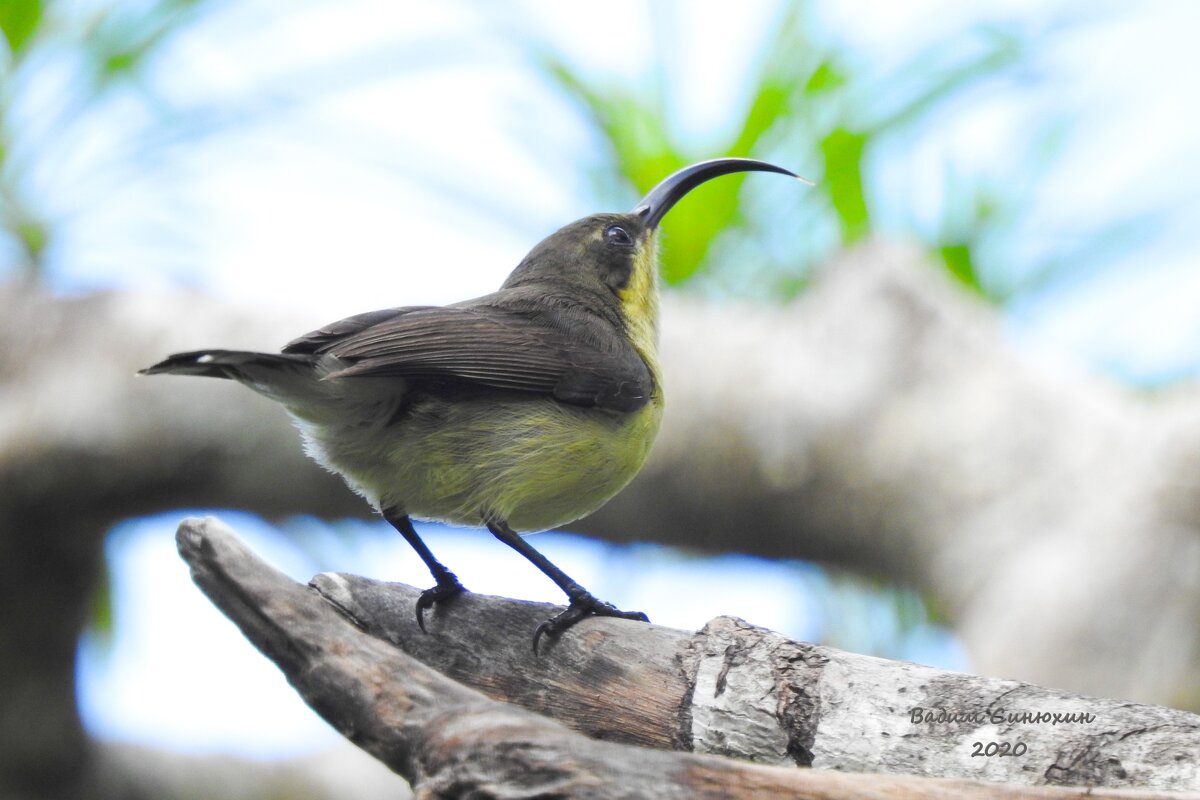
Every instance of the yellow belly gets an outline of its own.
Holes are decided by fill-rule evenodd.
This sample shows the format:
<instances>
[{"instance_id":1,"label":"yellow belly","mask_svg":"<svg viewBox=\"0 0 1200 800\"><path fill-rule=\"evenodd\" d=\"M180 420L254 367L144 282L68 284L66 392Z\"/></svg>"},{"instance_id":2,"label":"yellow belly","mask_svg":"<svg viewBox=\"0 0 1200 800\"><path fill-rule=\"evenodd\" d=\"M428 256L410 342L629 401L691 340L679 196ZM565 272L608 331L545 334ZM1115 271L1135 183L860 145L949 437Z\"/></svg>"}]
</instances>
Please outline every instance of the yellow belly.
<instances>
[{"instance_id":1,"label":"yellow belly","mask_svg":"<svg viewBox=\"0 0 1200 800\"><path fill-rule=\"evenodd\" d=\"M551 400L512 394L497 394L474 399L423 399L406 412L401 420L384 427L348 448L323 436L319 427L304 426L311 453L379 508L395 508L414 517L476 526L489 514L500 517L516 530L533 531L561 526L594 511L626 485L641 468L660 425L662 403L658 396L638 411L628 414L567 406Z\"/></svg>"}]
</instances>

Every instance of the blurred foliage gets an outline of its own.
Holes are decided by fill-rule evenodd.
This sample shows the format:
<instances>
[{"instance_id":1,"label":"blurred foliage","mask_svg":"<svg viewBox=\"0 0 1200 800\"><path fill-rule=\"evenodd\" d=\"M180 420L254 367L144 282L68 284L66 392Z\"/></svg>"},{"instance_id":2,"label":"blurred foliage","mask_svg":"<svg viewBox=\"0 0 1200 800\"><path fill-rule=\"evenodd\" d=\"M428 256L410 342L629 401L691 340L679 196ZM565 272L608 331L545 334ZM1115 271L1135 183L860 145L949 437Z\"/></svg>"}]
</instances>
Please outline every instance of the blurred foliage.
<instances>
[{"instance_id":1,"label":"blurred foliage","mask_svg":"<svg viewBox=\"0 0 1200 800\"><path fill-rule=\"evenodd\" d=\"M44 276L46 251L52 246L57 222L49 203L42 202L48 193L44 183L46 162L67 157L84 144L73 137L88 113L123 89L142 93L142 109L155 109L159 104L140 83L144 70L164 44L198 14L206 0L156 0L141 3L119 2L80 4L35 0L0 0L0 25L6 46L0 56L0 246L6 268L35 279ZM77 191L77 187L55 187L49 191ZM129 143L134 152L146 156L137 143Z\"/></svg>"},{"instance_id":2,"label":"blurred foliage","mask_svg":"<svg viewBox=\"0 0 1200 800\"><path fill-rule=\"evenodd\" d=\"M37 28L43 14L43 4L38 0L5 0L0 6L0 27L12 58L19 58L30 38Z\"/></svg>"},{"instance_id":3,"label":"blurred foliage","mask_svg":"<svg viewBox=\"0 0 1200 800\"><path fill-rule=\"evenodd\" d=\"M661 69L648 81L625 82L587 77L567 59L541 43L528 44L538 69L578 107L587 124L612 158L596 172L614 171L639 194L670 172L694 161L721 156L756 157L789 166L817 181L793 203L783 191L739 192L745 175L707 184L684 200L664 221L664 278L671 285L687 281L765 297L789 297L804 287L814 266L838 248L853 245L878 231L874 210L895 198L883 197L872 156L884 140L932 121L968 90L1012 73L1024 63L1030 43L1014 32L991 26L969 31L974 46L943 42L920 52L899 67L879 76L858 65L844 46L824 40L810 18L808 3L783 3L778 21L770 26L759 63L750 68L747 99L734 129L715 146L697 147L694 138L673 121L670 82ZM918 235L958 281L985 297L1002 302L1013 293L1012 287L998 288L980 269L979 244L1013 219L997 210L1020 207L1017 182L1000 198L982 187L968 187L964 194L947 195L941 229ZM671 52L672 24L655 26L655 52ZM788 247L772 246L772 230L783 227ZM609 178L596 181L601 194L614 194ZM765 225L766 220L803 219L799 225ZM769 213L760 206L764 196L777 206ZM719 249L720 259L708 258Z\"/></svg>"}]
</instances>

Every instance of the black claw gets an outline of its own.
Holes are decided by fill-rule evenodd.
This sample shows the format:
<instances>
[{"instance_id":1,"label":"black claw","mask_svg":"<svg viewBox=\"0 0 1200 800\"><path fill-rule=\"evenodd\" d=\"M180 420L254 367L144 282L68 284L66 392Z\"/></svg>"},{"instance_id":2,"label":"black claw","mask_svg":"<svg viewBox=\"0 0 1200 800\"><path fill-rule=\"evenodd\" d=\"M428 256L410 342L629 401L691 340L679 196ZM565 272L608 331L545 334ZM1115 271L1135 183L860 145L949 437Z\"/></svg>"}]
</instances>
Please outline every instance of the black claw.
<instances>
[{"instance_id":1,"label":"black claw","mask_svg":"<svg viewBox=\"0 0 1200 800\"><path fill-rule=\"evenodd\" d=\"M465 591L465 588L452 573L447 572L445 576L440 578L437 585L422 592L416 604L416 618L419 626L423 633L427 632L424 619L425 611L431 608L437 603L455 596Z\"/></svg>"},{"instance_id":2,"label":"black claw","mask_svg":"<svg viewBox=\"0 0 1200 800\"><path fill-rule=\"evenodd\" d=\"M538 654L538 647L543 634L555 638L579 622L591 616L605 616L644 622L649 622L648 616L642 612L626 612L619 609L586 593L571 599L569 607L552 618L541 623L535 630L532 646L536 658Z\"/></svg>"},{"instance_id":3,"label":"black claw","mask_svg":"<svg viewBox=\"0 0 1200 800\"><path fill-rule=\"evenodd\" d=\"M551 625L551 621L547 620L538 625L533 636L532 647L535 658L539 656L539 651L538 647L540 639L547 631Z\"/></svg>"}]
</instances>

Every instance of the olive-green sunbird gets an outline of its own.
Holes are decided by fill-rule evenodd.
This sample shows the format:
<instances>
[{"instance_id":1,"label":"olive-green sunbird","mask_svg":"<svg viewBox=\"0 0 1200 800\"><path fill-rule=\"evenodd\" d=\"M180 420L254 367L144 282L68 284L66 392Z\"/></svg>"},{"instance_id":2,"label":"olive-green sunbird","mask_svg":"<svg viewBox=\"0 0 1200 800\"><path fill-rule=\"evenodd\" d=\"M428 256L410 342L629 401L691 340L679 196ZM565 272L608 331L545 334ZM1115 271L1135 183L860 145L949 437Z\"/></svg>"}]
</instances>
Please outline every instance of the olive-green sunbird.
<instances>
[{"instance_id":1,"label":"olive-green sunbird","mask_svg":"<svg viewBox=\"0 0 1200 800\"><path fill-rule=\"evenodd\" d=\"M664 400L657 357L658 305L656 231L661 218L689 191L711 178L743 171L792 172L758 160L725 158L693 164L663 179L631 212L594 214L565 226L535 246L495 293L443 307L413 306L369 312L338 321L289 342L279 354L209 349L177 354L142 371L230 378L283 405L299 427L308 453L368 500L419 554L437 582L417 600L417 618L423 630L426 610L465 590L457 577L437 560L414 530L412 517L466 525L484 524L494 536L526 557L566 593L570 607L536 628L534 652L542 635L556 636L590 614L646 621L643 613L622 611L592 596L516 533L558 527L591 513L624 487L641 468L659 427Z\"/></svg>"}]
</instances>

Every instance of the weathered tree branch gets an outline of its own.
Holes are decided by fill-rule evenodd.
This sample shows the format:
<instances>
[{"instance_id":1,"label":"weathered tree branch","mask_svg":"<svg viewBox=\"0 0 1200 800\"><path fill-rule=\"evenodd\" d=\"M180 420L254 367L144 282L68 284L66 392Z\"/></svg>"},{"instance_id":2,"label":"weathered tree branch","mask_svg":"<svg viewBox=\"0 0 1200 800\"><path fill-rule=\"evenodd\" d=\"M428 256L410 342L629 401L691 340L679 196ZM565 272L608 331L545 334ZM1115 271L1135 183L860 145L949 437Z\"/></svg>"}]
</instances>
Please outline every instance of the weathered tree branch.
<instances>
[{"instance_id":1,"label":"weathered tree branch","mask_svg":"<svg viewBox=\"0 0 1200 800\"><path fill-rule=\"evenodd\" d=\"M1073 697L1039 688L954 674L795 643L735 620L720 618L696 635L612 619L588 620L535 658L528 635L549 607L467 594L436 610L427 636L420 633L412 616L416 590L342 575L318 575L313 592L263 563L214 520L188 520L180 526L178 542L199 586L288 677L307 702L349 738L411 781L420 796L463 795L478 787L578 797L1017 797L1016 790L975 781L842 773L837 770L963 775L1030 784L1082 782L1090 786L1124 786L1145 789L1196 789L1200 782L1195 756L1200 719L1183 712ZM952 713L1007 711L1095 714L1092 723L913 724L911 708L920 703ZM1029 749L1023 756L970 758L972 738L1004 736L1018 730ZM806 761L827 769L799 770L629 745L625 742L680 749L705 749L777 762ZM1110 792L1026 785L1021 797L1121 796ZM488 693L555 717L561 722L489 698L452 678L467 679ZM562 722L595 738L572 732Z\"/></svg>"},{"instance_id":2,"label":"weathered tree branch","mask_svg":"<svg viewBox=\"0 0 1200 800\"><path fill-rule=\"evenodd\" d=\"M413 615L418 589L349 575L321 574L310 584L367 632L389 642L451 678L563 722L595 738L719 754L768 763L944 777L983 777L1009 783L1200 788L1200 765L1190 754L1200 751L1200 716L1172 709L1079 696L1021 683L949 672L794 641L731 617L716 618L697 634L650 625L630 625L614 620L593 620L553 643L540 659L528 648L529 632L556 607L472 594L435 610L423 635ZM975 742L1025 746L1020 757L973 757Z\"/></svg>"}]
</instances>

